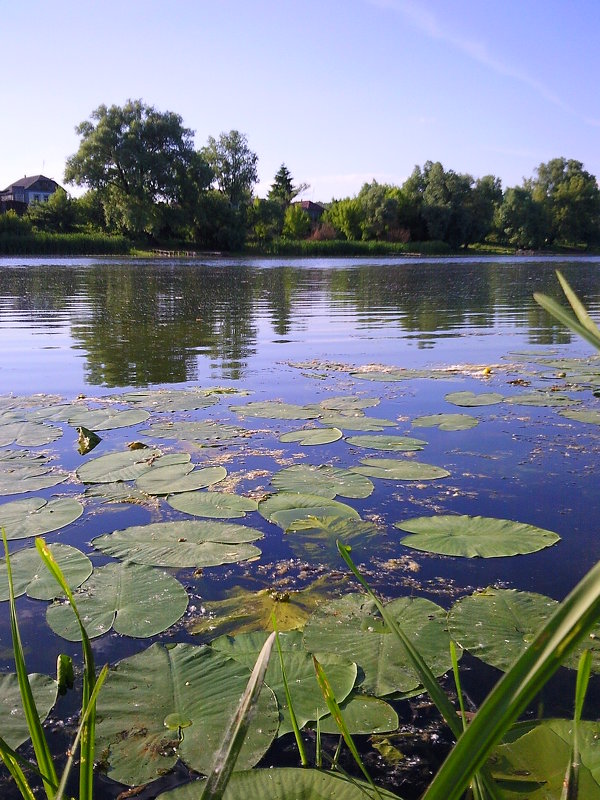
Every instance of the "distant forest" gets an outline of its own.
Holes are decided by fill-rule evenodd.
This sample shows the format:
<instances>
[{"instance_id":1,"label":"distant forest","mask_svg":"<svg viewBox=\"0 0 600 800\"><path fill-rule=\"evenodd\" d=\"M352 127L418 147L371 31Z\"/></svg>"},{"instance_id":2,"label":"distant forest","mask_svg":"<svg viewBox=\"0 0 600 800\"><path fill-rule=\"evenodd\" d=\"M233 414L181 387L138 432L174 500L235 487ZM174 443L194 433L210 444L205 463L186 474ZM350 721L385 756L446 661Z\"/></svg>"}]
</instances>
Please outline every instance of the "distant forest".
<instances>
[{"instance_id":1,"label":"distant forest","mask_svg":"<svg viewBox=\"0 0 600 800\"><path fill-rule=\"evenodd\" d=\"M250 148L245 135L233 129L196 150L192 131L184 127L180 115L159 111L137 99L121 106L101 106L76 128L81 140L78 151L66 161L64 183L85 187L85 194L75 199L59 188L47 202L32 203L23 215L11 210L0 215L0 252L26 252L25 242L61 240L68 253L69 240L95 253L92 243L114 242L113 250L122 251L133 245L146 248L164 246L223 251L286 252L286 244L305 242L305 252L322 250L348 252L348 243L397 243L397 250L432 249L433 243L443 243L449 252L477 244L518 249L585 248L600 246L600 192L596 178L579 161L560 157L538 165L533 176L518 186L503 189L500 179L490 174L479 178L446 169L440 162L429 161L417 167L401 186L373 182L364 184L356 196L320 204L299 200L308 185L296 182L285 163L278 169L266 198L255 197L258 157Z\"/></svg>"}]
</instances>

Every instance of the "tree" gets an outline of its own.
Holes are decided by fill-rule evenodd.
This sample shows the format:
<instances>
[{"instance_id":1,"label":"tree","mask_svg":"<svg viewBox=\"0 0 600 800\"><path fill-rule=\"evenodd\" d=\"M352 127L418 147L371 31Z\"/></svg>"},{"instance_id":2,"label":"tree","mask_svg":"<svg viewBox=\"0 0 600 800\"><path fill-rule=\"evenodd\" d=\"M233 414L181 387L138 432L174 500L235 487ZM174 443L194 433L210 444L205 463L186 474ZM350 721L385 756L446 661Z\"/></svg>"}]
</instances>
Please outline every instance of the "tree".
<instances>
[{"instance_id":1,"label":"tree","mask_svg":"<svg viewBox=\"0 0 600 800\"><path fill-rule=\"evenodd\" d=\"M361 238L362 230L362 225L364 221L364 212L360 201L356 198L347 198L339 201L333 201L327 208L323 216L323 222L331 225L348 240L357 240Z\"/></svg>"},{"instance_id":2,"label":"tree","mask_svg":"<svg viewBox=\"0 0 600 800\"><path fill-rule=\"evenodd\" d=\"M544 245L548 231L547 219L543 205L534 199L529 189L522 187L514 187L506 190L502 203L497 209L495 217L495 226L499 232L501 238L509 244L521 248L538 248Z\"/></svg>"},{"instance_id":3,"label":"tree","mask_svg":"<svg viewBox=\"0 0 600 800\"><path fill-rule=\"evenodd\" d=\"M253 187L258 179L257 167L258 159L257 155L249 149L246 136L235 129L227 133L221 133L218 139L209 137L207 146L202 150L202 155L212 170L219 190L227 196L232 206L237 207L250 199Z\"/></svg>"},{"instance_id":4,"label":"tree","mask_svg":"<svg viewBox=\"0 0 600 800\"><path fill-rule=\"evenodd\" d=\"M300 204L293 204L288 207L285 212L282 234L285 237L292 239L302 239L309 235L311 228L310 216L302 208Z\"/></svg>"},{"instance_id":5,"label":"tree","mask_svg":"<svg viewBox=\"0 0 600 800\"><path fill-rule=\"evenodd\" d=\"M206 165L199 169L199 160L193 146L193 132L183 126L181 117L173 112L160 112L138 100L129 100L123 107L102 105L93 111L90 119L77 126L76 131L82 138L78 151L66 161L65 182L84 185L102 192L105 209L110 205L110 217L116 226L134 234L153 229L156 207L159 203L178 203L192 170L194 180L202 173L205 187L209 185L212 176Z\"/></svg>"},{"instance_id":6,"label":"tree","mask_svg":"<svg viewBox=\"0 0 600 800\"><path fill-rule=\"evenodd\" d=\"M27 216L35 228L41 231L66 233L73 230L76 220L76 210L72 200L68 196L64 189L58 188L49 198L47 202L34 202L28 207Z\"/></svg>"},{"instance_id":7,"label":"tree","mask_svg":"<svg viewBox=\"0 0 600 800\"><path fill-rule=\"evenodd\" d=\"M295 198L304 191L309 188L309 184L303 183L294 186L292 176L285 164L282 164L275 176L268 194L268 199L280 202L286 209Z\"/></svg>"}]
</instances>

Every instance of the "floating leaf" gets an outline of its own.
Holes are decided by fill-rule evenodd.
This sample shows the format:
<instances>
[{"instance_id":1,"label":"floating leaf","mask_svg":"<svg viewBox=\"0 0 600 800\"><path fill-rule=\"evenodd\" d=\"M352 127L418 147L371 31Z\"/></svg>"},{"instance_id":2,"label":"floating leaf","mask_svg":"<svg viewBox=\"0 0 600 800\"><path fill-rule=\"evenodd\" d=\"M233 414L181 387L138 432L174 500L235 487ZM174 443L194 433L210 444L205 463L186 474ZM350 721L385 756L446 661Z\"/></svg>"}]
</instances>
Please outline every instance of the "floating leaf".
<instances>
[{"instance_id":1,"label":"floating leaf","mask_svg":"<svg viewBox=\"0 0 600 800\"><path fill-rule=\"evenodd\" d=\"M313 561L324 561L335 564L339 564L339 554L336 543L337 539L350 546L367 545L378 533L376 526L370 522L347 516L329 515L327 516L311 516L295 520L287 527L286 532L289 536L289 543L296 556L303 558L308 558Z\"/></svg>"},{"instance_id":2,"label":"floating leaf","mask_svg":"<svg viewBox=\"0 0 600 800\"><path fill-rule=\"evenodd\" d=\"M346 441L350 444L373 449L392 451L417 451L423 449L427 442L419 439L407 437L385 434L387 435L357 436L348 437Z\"/></svg>"},{"instance_id":3,"label":"floating leaf","mask_svg":"<svg viewBox=\"0 0 600 800\"><path fill-rule=\"evenodd\" d=\"M68 418L69 424L76 427L83 426L94 431L100 431L109 430L132 426L146 421L150 416L148 412L138 409L119 410L112 408L102 408L100 409L81 409L71 414Z\"/></svg>"},{"instance_id":4,"label":"floating leaf","mask_svg":"<svg viewBox=\"0 0 600 800\"><path fill-rule=\"evenodd\" d=\"M470 391L461 391L445 394L445 400L455 405L463 407L475 407L493 405L503 401L504 395L494 392L486 392L477 394Z\"/></svg>"},{"instance_id":5,"label":"floating leaf","mask_svg":"<svg viewBox=\"0 0 600 800\"><path fill-rule=\"evenodd\" d=\"M390 704L381 699L368 695L353 692L339 705L347 728L352 735L377 734L396 730L399 725L398 715ZM319 726L321 734L339 735L339 728L330 714L320 718ZM329 669L326 674L329 678Z\"/></svg>"},{"instance_id":6,"label":"floating leaf","mask_svg":"<svg viewBox=\"0 0 600 800\"><path fill-rule=\"evenodd\" d=\"M417 378L422 378L439 377L439 375L429 370L405 369L390 369L388 370L370 370L351 372L351 377L369 381L384 382L395 382Z\"/></svg>"},{"instance_id":7,"label":"floating leaf","mask_svg":"<svg viewBox=\"0 0 600 800\"><path fill-rule=\"evenodd\" d=\"M338 501L315 495L286 492L280 492L269 496L266 500L259 503L258 509L262 516L278 525L285 530L296 520L309 517L316 517L334 515L359 519L358 513L351 507Z\"/></svg>"},{"instance_id":8,"label":"floating leaf","mask_svg":"<svg viewBox=\"0 0 600 800\"><path fill-rule=\"evenodd\" d=\"M365 416L347 415L338 414L336 415L323 415L319 417L319 422L330 427L336 427L341 429L365 431L382 431L386 427L396 427L396 422L392 420Z\"/></svg>"},{"instance_id":9,"label":"floating leaf","mask_svg":"<svg viewBox=\"0 0 600 800\"><path fill-rule=\"evenodd\" d=\"M471 415L465 414L461 414L440 413L438 414L428 415L417 417L412 420L412 425L416 427L437 427L441 430L450 431L466 430L474 427L479 424L479 420Z\"/></svg>"},{"instance_id":10,"label":"floating leaf","mask_svg":"<svg viewBox=\"0 0 600 800\"><path fill-rule=\"evenodd\" d=\"M363 595L349 594L340 599L332 601L317 608L305 626L304 647L320 659L322 654L333 653L355 661L364 674L360 681L360 690L380 697L397 691L406 692L419 687L420 681L405 653L403 646L385 625L373 602ZM391 602L386 606L408 637L418 643L419 651L437 677L451 668L448 633L445 629L446 612L439 606L426 599L404 597Z\"/></svg>"},{"instance_id":11,"label":"floating leaf","mask_svg":"<svg viewBox=\"0 0 600 800\"><path fill-rule=\"evenodd\" d=\"M77 469L77 476L83 483L109 483L120 481L134 480L150 469L154 460L160 456L161 452L155 449L131 450L104 455L86 462Z\"/></svg>"},{"instance_id":12,"label":"floating leaf","mask_svg":"<svg viewBox=\"0 0 600 800\"><path fill-rule=\"evenodd\" d=\"M376 458L364 458L360 460L361 466L350 468L353 472L373 478L414 481L431 480L448 477L451 473L442 468L432 465L411 460Z\"/></svg>"},{"instance_id":13,"label":"floating leaf","mask_svg":"<svg viewBox=\"0 0 600 800\"><path fill-rule=\"evenodd\" d=\"M0 424L0 446L6 446L14 443L18 445L27 446L40 446L54 442L62 436L62 430L55 426L42 423L27 421L17 421Z\"/></svg>"},{"instance_id":14,"label":"floating leaf","mask_svg":"<svg viewBox=\"0 0 600 800\"><path fill-rule=\"evenodd\" d=\"M541 407L555 407L573 405L581 401L553 392L538 391L504 398L504 402L513 405L521 405Z\"/></svg>"},{"instance_id":15,"label":"floating leaf","mask_svg":"<svg viewBox=\"0 0 600 800\"><path fill-rule=\"evenodd\" d=\"M283 443L297 442L303 446L308 446L328 444L336 441L342 438L342 431L334 427L329 428L309 428L301 430L289 432L279 437L279 441Z\"/></svg>"},{"instance_id":16,"label":"floating leaf","mask_svg":"<svg viewBox=\"0 0 600 800\"><path fill-rule=\"evenodd\" d=\"M160 466L154 465L137 479L135 484L138 489L152 495L164 495L182 492L188 493L217 483L225 478L227 474L226 468L218 466L197 469L193 469L193 465L174 464L167 466Z\"/></svg>"},{"instance_id":17,"label":"floating leaf","mask_svg":"<svg viewBox=\"0 0 600 800\"><path fill-rule=\"evenodd\" d=\"M85 427L81 426L77 427L78 439L78 451L81 455L85 455L90 452L101 442L101 438L97 434Z\"/></svg>"},{"instance_id":18,"label":"floating leaf","mask_svg":"<svg viewBox=\"0 0 600 800\"><path fill-rule=\"evenodd\" d=\"M337 772L303 768L272 768L268 769L247 770L243 772L234 772L223 795L223 800L248 800L248 798L260 798L264 800L317 800L317 798L335 798L335 800L363 800L374 797L373 789L367 784L354 778L350 779ZM184 785L160 795L165 800L200 800L205 781L196 781ZM378 789L383 800L399 800L398 796L383 789Z\"/></svg>"},{"instance_id":19,"label":"floating leaf","mask_svg":"<svg viewBox=\"0 0 600 800\"><path fill-rule=\"evenodd\" d=\"M272 483L279 491L302 493L327 497L331 499L338 495L350 498L366 498L373 492L374 486L368 478L361 476L350 470L322 465L318 466L303 464L284 468L273 476Z\"/></svg>"},{"instance_id":20,"label":"floating leaf","mask_svg":"<svg viewBox=\"0 0 600 800\"><path fill-rule=\"evenodd\" d=\"M118 482L87 486L84 495L87 497L95 497L102 498L105 503L122 503L147 504L151 501L148 495L133 488L126 483Z\"/></svg>"},{"instance_id":21,"label":"floating leaf","mask_svg":"<svg viewBox=\"0 0 600 800\"><path fill-rule=\"evenodd\" d=\"M168 567L206 567L246 560L260 555L260 549L248 543L263 537L260 531L244 526L231 523L200 521L175 521L136 526L98 537L92 540L94 547L113 557L148 565Z\"/></svg>"},{"instance_id":22,"label":"floating leaf","mask_svg":"<svg viewBox=\"0 0 600 800\"><path fill-rule=\"evenodd\" d=\"M322 401L318 404L321 409L341 412L351 410L361 410L365 408L377 406L380 402L380 398L368 398L352 396L345 396L328 398Z\"/></svg>"},{"instance_id":23,"label":"floating leaf","mask_svg":"<svg viewBox=\"0 0 600 800\"><path fill-rule=\"evenodd\" d=\"M558 411L560 415L573 420L591 424L600 425L600 411L591 409L585 410L569 410Z\"/></svg>"},{"instance_id":24,"label":"floating leaf","mask_svg":"<svg viewBox=\"0 0 600 800\"><path fill-rule=\"evenodd\" d=\"M68 477L66 473L53 471L48 467L41 465L37 466L33 465L29 466L22 465L14 466L7 462L3 462L0 466L0 495L7 495L20 494L52 487L65 481Z\"/></svg>"},{"instance_id":25,"label":"floating leaf","mask_svg":"<svg viewBox=\"0 0 600 800\"><path fill-rule=\"evenodd\" d=\"M210 421L196 422L178 422L155 424L152 428L139 432L145 436L163 439L173 439L183 441L191 441L198 445L207 447L224 445L232 442L236 439L249 437L252 432L230 425L226 425Z\"/></svg>"},{"instance_id":26,"label":"floating leaf","mask_svg":"<svg viewBox=\"0 0 600 800\"><path fill-rule=\"evenodd\" d=\"M509 520L467 515L440 515L428 517L420 517L393 524L398 528L411 534L401 541L405 545L419 550L453 556L478 557L488 558L532 553L555 544L560 538L556 533L530 525Z\"/></svg>"},{"instance_id":27,"label":"floating leaf","mask_svg":"<svg viewBox=\"0 0 600 800\"><path fill-rule=\"evenodd\" d=\"M300 728L304 727L309 721L327 713L327 707L317 682L311 654L302 647L302 631L292 631L279 634L285 669L295 714ZM251 669L256 661L261 648L269 634L265 632L258 632L220 637L212 642L211 647ZM354 685L357 674L356 663L333 656L322 663L339 702L348 696ZM279 658L271 658L264 681L273 691L277 699L281 715L279 735L291 732L292 728L284 688L280 662ZM254 724L261 725L261 720L257 719Z\"/></svg>"},{"instance_id":28,"label":"floating leaf","mask_svg":"<svg viewBox=\"0 0 600 800\"><path fill-rule=\"evenodd\" d=\"M241 496L228 492L220 492L214 491L208 492L192 491L167 496L167 501L170 506L180 511L197 516L219 519L239 518L245 516L246 512L256 511L258 507L257 500Z\"/></svg>"},{"instance_id":29,"label":"floating leaf","mask_svg":"<svg viewBox=\"0 0 600 800\"><path fill-rule=\"evenodd\" d=\"M276 401L265 401L263 402L253 402L240 406L230 406L230 410L242 416L251 416L272 419L305 420L316 418L319 414L314 408Z\"/></svg>"},{"instance_id":30,"label":"floating leaf","mask_svg":"<svg viewBox=\"0 0 600 800\"><path fill-rule=\"evenodd\" d=\"M60 586L44 565L36 547L20 549L10 555L10 563L14 588L15 596L20 596L26 592L29 597L42 600L50 600L62 594ZM92 573L92 565L89 559L79 550L71 546L62 544L50 544L49 549L62 572L70 588L74 589L80 586ZM9 592L6 561L3 557L0 561L0 601L9 600Z\"/></svg>"},{"instance_id":31,"label":"floating leaf","mask_svg":"<svg viewBox=\"0 0 600 800\"><path fill-rule=\"evenodd\" d=\"M0 724L1 736L11 748L15 749L30 738L28 727L23 708L17 675L13 673L0 675ZM45 720L57 700L58 686L57 681L46 675L37 673L33 673L28 676L32 690L36 709L41 721Z\"/></svg>"},{"instance_id":32,"label":"floating leaf","mask_svg":"<svg viewBox=\"0 0 600 800\"><path fill-rule=\"evenodd\" d=\"M175 623L185 612L189 598L181 583L165 571L143 565L127 562L123 563L111 563L96 569L90 578L74 594L78 609L90 639L106 633L112 626L118 634L139 638L150 637L165 630ZM57 634L71 641L81 641L81 632L78 621L68 603L56 603L48 607L46 617L49 625Z\"/></svg>"},{"instance_id":33,"label":"floating leaf","mask_svg":"<svg viewBox=\"0 0 600 800\"><path fill-rule=\"evenodd\" d=\"M79 518L83 512L83 506L73 498L61 498L48 501L40 497L32 497L27 499L11 501L0 506L0 527L4 527L8 539L18 539L41 535L64 527Z\"/></svg>"},{"instance_id":34,"label":"floating leaf","mask_svg":"<svg viewBox=\"0 0 600 800\"><path fill-rule=\"evenodd\" d=\"M250 671L232 659L226 657L209 647L184 644L167 647L155 644L143 652L121 661L109 676L98 699L97 748L108 753L108 777L128 785L144 784L164 774L180 759L189 767L201 773L210 772L214 754L234 713L250 676ZM274 694L264 686L258 702L257 714L262 724L250 726L236 765L237 769L249 769L264 755L276 735L278 724L278 712ZM174 713L190 722L183 730L168 728L164 723Z\"/></svg>"},{"instance_id":35,"label":"floating leaf","mask_svg":"<svg viewBox=\"0 0 600 800\"><path fill-rule=\"evenodd\" d=\"M218 402L218 398L211 395L210 390L194 389L162 389L158 390L152 390L128 392L114 398L116 401L136 404L157 412L165 412L188 411L210 407Z\"/></svg>"},{"instance_id":36,"label":"floating leaf","mask_svg":"<svg viewBox=\"0 0 600 800\"><path fill-rule=\"evenodd\" d=\"M191 633L198 635L209 635L211 639L223 634L239 634L254 631L273 630L272 619L274 615L278 631L285 631L302 628L314 609L326 599L330 599L333 592L338 590L347 583L348 578L345 574L340 578L335 579L328 575L318 579L303 589L295 591L279 590L272 588L252 591L244 587L234 587L223 600L208 600L203 603L203 616L194 618L188 628Z\"/></svg>"}]
</instances>

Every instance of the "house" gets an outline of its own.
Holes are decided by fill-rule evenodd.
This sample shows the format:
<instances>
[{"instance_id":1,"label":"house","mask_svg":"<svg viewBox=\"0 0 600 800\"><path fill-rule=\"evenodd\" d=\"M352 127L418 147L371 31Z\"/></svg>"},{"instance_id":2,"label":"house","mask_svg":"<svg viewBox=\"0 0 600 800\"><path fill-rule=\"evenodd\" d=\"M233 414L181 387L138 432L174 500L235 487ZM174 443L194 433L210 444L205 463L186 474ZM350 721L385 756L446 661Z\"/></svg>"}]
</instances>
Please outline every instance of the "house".
<instances>
[{"instance_id":1,"label":"house","mask_svg":"<svg viewBox=\"0 0 600 800\"><path fill-rule=\"evenodd\" d=\"M312 224L315 225L319 221L325 210L324 205L308 200L296 202L308 215Z\"/></svg>"},{"instance_id":2,"label":"house","mask_svg":"<svg viewBox=\"0 0 600 800\"><path fill-rule=\"evenodd\" d=\"M24 177L10 185L4 190L0 192L0 203L4 204L21 203L28 205L33 202L45 202L57 189L61 188L57 182L42 175L34 175L36 176Z\"/></svg>"}]
</instances>

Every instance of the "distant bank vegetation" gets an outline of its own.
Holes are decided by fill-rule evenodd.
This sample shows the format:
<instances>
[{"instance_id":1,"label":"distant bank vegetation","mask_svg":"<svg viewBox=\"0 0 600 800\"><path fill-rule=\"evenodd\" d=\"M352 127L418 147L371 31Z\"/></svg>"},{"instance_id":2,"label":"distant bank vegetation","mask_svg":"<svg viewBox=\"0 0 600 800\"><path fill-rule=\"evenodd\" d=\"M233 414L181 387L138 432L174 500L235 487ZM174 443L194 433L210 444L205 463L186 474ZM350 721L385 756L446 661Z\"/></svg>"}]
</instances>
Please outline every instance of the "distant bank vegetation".
<instances>
[{"instance_id":1,"label":"distant bank vegetation","mask_svg":"<svg viewBox=\"0 0 600 800\"><path fill-rule=\"evenodd\" d=\"M297 201L308 185L295 183L289 169L282 163L265 198L255 197L258 157L249 147L246 136L235 130L212 137L197 151L192 133L173 112L160 112L136 99L120 106L100 106L76 129L81 138L79 150L66 161L64 182L87 188L82 197L72 198L63 190L56 191L46 203L33 203L21 217L12 210L0 215L0 254L128 253L134 248L314 255L342 255L404 253L449 253L477 244L498 248L536 250L566 247L582 249L600 246L600 192L595 176L585 170L581 162L560 157L542 164L520 186L503 189L499 178L489 175L479 178L445 169L441 163L429 161L417 167L401 186L373 182L364 184L356 196L323 203Z\"/></svg>"}]
</instances>

